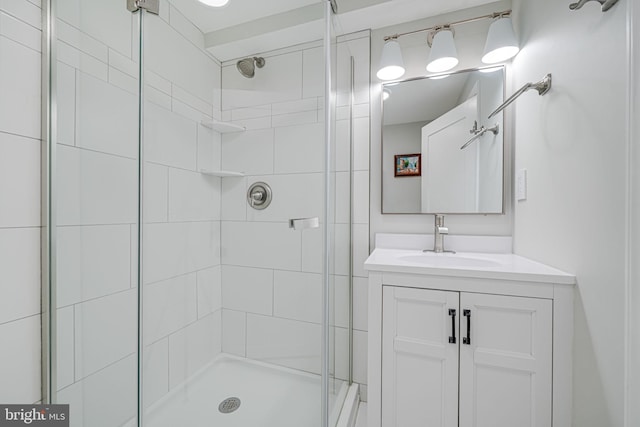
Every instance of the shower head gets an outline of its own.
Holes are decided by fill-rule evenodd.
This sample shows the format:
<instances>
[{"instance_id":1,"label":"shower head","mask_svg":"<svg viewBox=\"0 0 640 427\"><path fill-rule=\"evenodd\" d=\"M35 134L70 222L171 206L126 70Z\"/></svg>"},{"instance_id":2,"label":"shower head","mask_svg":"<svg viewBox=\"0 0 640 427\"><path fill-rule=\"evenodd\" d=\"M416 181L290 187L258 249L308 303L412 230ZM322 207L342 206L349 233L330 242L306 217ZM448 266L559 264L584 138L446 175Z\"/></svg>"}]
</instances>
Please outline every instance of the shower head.
<instances>
[{"instance_id":1,"label":"shower head","mask_svg":"<svg viewBox=\"0 0 640 427\"><path fill-rule=\"evenodd\" d=\"M244 77L249 78L253 78L255 74L255 67L262 68L265 64L264 58L260 57L250 57L239 60L236 65L238 70Z\"/></svg>"}]
</instances>

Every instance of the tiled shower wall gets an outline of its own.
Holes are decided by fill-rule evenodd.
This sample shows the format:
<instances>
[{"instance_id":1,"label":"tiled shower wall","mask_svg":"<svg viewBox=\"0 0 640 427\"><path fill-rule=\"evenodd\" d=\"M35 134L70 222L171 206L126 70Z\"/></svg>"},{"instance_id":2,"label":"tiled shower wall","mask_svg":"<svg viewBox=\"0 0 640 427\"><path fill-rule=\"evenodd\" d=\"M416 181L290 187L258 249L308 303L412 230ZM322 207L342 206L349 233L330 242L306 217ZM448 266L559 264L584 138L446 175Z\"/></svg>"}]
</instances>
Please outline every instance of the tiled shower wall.
<instances>
[{"instance_id":1,"label":"tiled shower wall","mask_svg":"<svg viewBox=\"0 0 640 427\"><path fill-rule=\"evenodd\" d=\"M137 16L128 12L123 3L94 0L86 7L71 1L58 1L58 166L58 355L57 378L59 401L71 403L76 412L71 419L104 420L105 425L119 425L135 414L137 386L137 210L138 126L137 93L138 57ZM219 114L220 65L204 51L203 35L164 0L160 16L146 15L145 35L144 187L144 359L143 368L145 405L153 403L219 353L221 327L219 245L220 179L199 174L200 169L215 169L214 160L220 158L219 136L199 123Z\"/></svg>"},{"instance_id":2,"label":"tiled shower wall","mask_svg":"<svg viewBox=\"0 0 640 427\"><path fill-rule=\"evenodd\" d=\"M40 121L41 14L40 0L0 1L0 342L2 346L2 362L0 366L0 403L32 403L40 400L40 169L41 126Z\"/></svg>"},{"instance_id":3,"label":"tiled shower wall","mask_svg":"<svg viewBox=\"0 0 640 427\"><path fill-rule=\"evenodd\" d=\"M322 229L293 231L287 225L288 218L321 217L323 213L324 123L323 47L320 42L262 54L266 60L265 68L257 69L255 79L246 79L239 74L233 61L222 65L222 120L246 126L246 132L222 135L222 169L246 173L244 178L224 178L222 186L222 253L223 351L228 353L316 373L320 370L320 350L322 283ZM353 194L355 210L354 239L353 244L356 304L355 319L355 382L366 383L366 274L361 266L368 254L369 155L369 33L365 32L343 38L338 47L338 86L336 138L336 218L334 315L336 350L335 376L346 380L348 372L348 349L349 171L349 68L351 54L356 56L356 93L354 111L355 157ZM273 203L266 209L260 212L248 206L245 197L248 186L257 181L267 182L273 188Z\"/></svg>"}]
</instances>

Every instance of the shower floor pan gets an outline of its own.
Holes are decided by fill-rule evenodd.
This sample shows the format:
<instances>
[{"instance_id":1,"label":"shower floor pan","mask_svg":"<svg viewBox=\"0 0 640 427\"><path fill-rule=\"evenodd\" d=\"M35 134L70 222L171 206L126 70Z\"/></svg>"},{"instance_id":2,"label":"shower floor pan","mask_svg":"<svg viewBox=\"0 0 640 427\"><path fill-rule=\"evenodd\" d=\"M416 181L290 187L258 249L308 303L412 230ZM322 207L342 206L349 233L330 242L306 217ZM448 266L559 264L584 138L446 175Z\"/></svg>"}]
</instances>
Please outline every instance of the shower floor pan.
<instances>
[{"instance_id":1,"label":"shower floor pan","mask_svg":"<svg viewBox=\"0 0 640 427\"><path fill-rule=\"evenodd\" d=\"M144 423L146 427L320 427L321 395L321 383L320 376L251 360L223 354L194 375L190 379L157 402L146 413ZM346 382L336 380L334 393L330 393L330 408L337 399L344 400L348 387ZM341 409L340 404L331 416L333 421L337 420ZM239 407L236 400L220 405L228 398L239 398Z\"/></svg>"}]
</instances>

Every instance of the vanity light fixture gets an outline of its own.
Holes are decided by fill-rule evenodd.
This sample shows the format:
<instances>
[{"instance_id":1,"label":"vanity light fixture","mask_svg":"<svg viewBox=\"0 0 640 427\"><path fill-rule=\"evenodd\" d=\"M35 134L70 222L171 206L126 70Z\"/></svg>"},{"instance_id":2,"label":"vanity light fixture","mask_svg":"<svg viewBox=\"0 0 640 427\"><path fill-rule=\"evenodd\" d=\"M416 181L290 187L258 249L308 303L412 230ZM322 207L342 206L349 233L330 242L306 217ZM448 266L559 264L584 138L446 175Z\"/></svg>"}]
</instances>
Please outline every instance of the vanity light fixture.
<instances>
[{"instance_id":1,"label":"vanity light fixture","mask_svg":"<svg viewBox=\"0 0 640 427\"><path fill-rule=\"evenodd\" d=\"M492 18L494 21L490 27L482 59L484 63L491 64L508 60L519 52L519 48L511 22L511 9L503 11L422 29L386 36L384 38L385 43L382 51L379 69L376 75L381 80L385 81L398 79L404 75L405 71L400 45L398 39L404 36L425 32L429 33L428 43L431 48L427 69L430 72L436 73L450 70L459 64L455 43L453 27Z\"/></svg>"},{"instance_id":2,"label":"vanity light fixture","mask_svg":"<svg viewBox=\"0 0 640 427\"><path fill-rule=\"evenodd\" d=\"M513 28L511 18L508 16L503 17L501 16L492 23L489 30L482 59L482 62L486 64L492 64L505 61L515 56L520 50Z\"/></svg>"},{"instance_id":3,"label":"vanity light fixture","mask_svg":"<svg viewBox=\"0 0 640 427\"><path fill-rule=\"evenodd\" d=\"M453 30L448 26L439 28L430 33L428 43L431 48L429 56L428 64L426 68L429 72L437 73L450 70L456 66L459 62L457 55L457 51L454 40L454 35Z\"/></svg>"},{"instance_id":4,"label":"vanity light fixture","mask_svg":"<svg viewBox=\"0 0 640 427\"><path fill-rule=\"evenodd\" d=\"M226 5L229 1L230 0L198 0L202 3L208 6L215 7L222 7Z\"/></svg>"},{"instance_id":5,"label":"vanity light fixture","mask_svg":"<svg viewBox=\"0 0 640 427\"><path fill-rule=\"evenodd\" d=\"M380 66L376 76L381 80L394 80L403 76L405 72L404 63L400 46L396 38L391 37L391 38L385 40L385 44L383 48L380 62Z\"/></svg>"}]
</instances>

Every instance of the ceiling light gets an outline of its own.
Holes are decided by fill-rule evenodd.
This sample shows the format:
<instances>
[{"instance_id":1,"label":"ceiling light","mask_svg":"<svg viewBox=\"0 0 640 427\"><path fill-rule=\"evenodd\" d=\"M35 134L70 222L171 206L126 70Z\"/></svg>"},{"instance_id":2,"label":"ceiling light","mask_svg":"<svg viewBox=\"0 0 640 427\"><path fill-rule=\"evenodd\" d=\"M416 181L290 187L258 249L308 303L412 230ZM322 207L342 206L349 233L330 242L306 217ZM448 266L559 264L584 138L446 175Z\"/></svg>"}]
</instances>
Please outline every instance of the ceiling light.
<instances>
[{"instance_id":1,"label":"ceiling light","mask_svg":"<svg viewBox=\"0 0 640 427\"><path fill-rule=\"evenodd\" d=\"M202 3L208 6L215 7L221 7L226 5L229 1L230 0L198 0Z\"/></svg>"},{"instance_id":2,"label":"ceiling light","mask_svg":"<svg viewBox=\"0 0 640 427\"><path fill-rule=\"evenodd\" d=\"M447 71L455 67L459 62L457 55L457 50L455 44L453 31L449 28L445 27L434 34L429 57L429 61L427 67L427 71L432 72L442 72Z\"/></svg>"},{"instance_id":3,"label":"ceiling light","mask_svg":"<svg viewBox=\"0 0 640 427\"><path fill-rule=\"evenodd\" d=\"M391 39L387 40L383 48L381 57L379 70L377 74L378 79L383 80L392 80L397 79L403 76L405 72L404 64L400 46L396 39Z\"/></svg>"},{"instance_id":4,"label":"ceiling light","mask_svg":"<svg viewBox=\"0 0 640 427\"><path fill-rule=\"evenodd\" d=\"M511 17L501 17L493 22L490 26L485 46L482 62L487 64L491 64L505 61L517 55L520 49L513 29Z\"/></svg>"}]
</instances>

